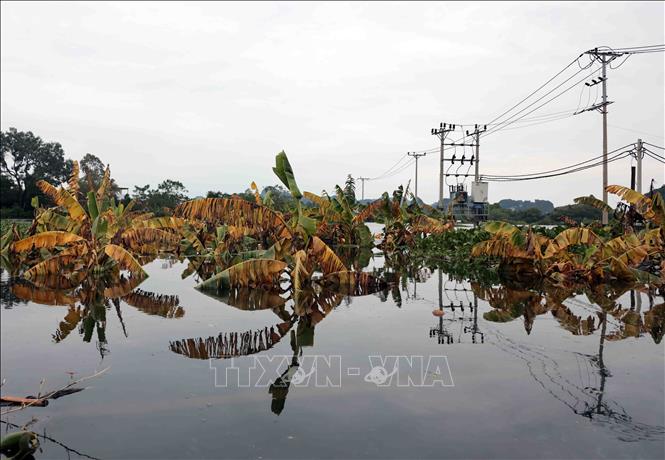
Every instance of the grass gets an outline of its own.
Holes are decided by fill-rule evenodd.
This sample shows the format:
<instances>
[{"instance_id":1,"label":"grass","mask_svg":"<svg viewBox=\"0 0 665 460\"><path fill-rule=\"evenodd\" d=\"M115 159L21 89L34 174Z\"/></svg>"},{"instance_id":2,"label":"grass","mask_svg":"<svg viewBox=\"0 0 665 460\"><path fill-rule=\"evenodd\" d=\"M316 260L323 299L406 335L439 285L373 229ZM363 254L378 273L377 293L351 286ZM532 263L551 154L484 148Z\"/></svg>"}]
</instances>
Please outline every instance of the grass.
<instances>
[{"instance_id":1,"label":"grass","mask_svg":"<svg viewBox=\"0 0 665 460\"><path fill-rule=\"evenodd\" d=\"M15 224L19 227L19 230L24 231L28 229L31 224L31 220L27 219L0 219L0 235L3 235L12 228L12 225Z\"/></svg>"}]
</instances>

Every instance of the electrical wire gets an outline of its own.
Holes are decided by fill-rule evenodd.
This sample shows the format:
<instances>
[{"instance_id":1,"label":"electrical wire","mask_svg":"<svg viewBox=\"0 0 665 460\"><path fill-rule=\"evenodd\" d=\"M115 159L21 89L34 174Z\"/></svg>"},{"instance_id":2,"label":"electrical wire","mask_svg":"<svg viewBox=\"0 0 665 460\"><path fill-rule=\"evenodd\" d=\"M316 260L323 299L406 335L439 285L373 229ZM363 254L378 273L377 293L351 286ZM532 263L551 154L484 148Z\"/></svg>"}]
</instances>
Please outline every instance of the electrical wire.
<instances>
[{"instance_id":1,"label":"electrical wire","mask_svg":"<svg viewBox=\"0 0 665 460\"><path fill-rule=\"evenodd\" d=\"M555 169L549 170L533 173L514 175L498 175L484 174L483 177L525 177L529 176L545 174L562 171L584 165L593 161L597 161L605 156L601 154L601 155L594 157L578 163ZM632 147L636 144L632 143L620 147L607 153L608 156L617 152L620 150L623 150L629 147Z\"/></svg>"},{"instance_id":2,"label":"electrical wire","mask_svg":"<svg viewBox=\"0 0 665 460\"><path fill-rule=\"evenodd\" d=\"M582 71L580 70L560 84L541 97L524 108L523 109L504 121L502 126L495 128L491 128L483 135L485 137L513 124L516 120L509 121L513 118L518 115L553 92ZM585 76L581 79L577 81L567 88L530 111L525 114L521 118L535 111L564 94L593 75L596 71L594 71Z\"/></svg>"},{"instance_id":3,"label":"electrical wire","mask_svg":"<svg viewBox=\"0 0 665 460\"><path fill-rule=\"evenodd\" d=\"M608 126L618 129L636 133L643 134L664 139L665 139L665 137L651 133L646 132L638 130L627 128L615 125L609 124L608 122Z\"/></svg>"},{"instance_id":4,"label":"electrical wire","mask_svg":"<svg viewBox=\"0 0 665 460\"><path fill-rule=\"evenodd\" d=\"M545 175L531 177L519 178L512 177L496 178L487 178L482 176L484 180L495 182L512 182L519 181L534 180L555 177L563 175L570 174L593 168L602 165L605 161L601 161L596 163L563 172ZM611 158L608 158L607 163L609 163L623 159L631 155L633 151L624 151Z\"/></svg>"},{"instance_id":5,"label":"electrical wire","mask_svg":"<svg viewBox=\"0 0 665 460\"><path fill-rule=\"evenodd\" d=\"M403 154L395 164L389 168L383 173L375 177L371 178L368 179L370 180L375 180L379 179L383 177L400 164L404 159L408 158L407 154Z\"/></svg>"},{"instance_id":6,"label":"electrical wire","mask_svg":"<svg viewBox=\"0 0 665 460\"><path fill-rule=\"evenodd\" d=\"M510 108L498 116L491 120L488 124L491 124L498 120L510 112L524 102L530 98L547 85L554 80L563 73L575 63L579 63L579 59L584 55L582 54L568 64L562 69L535 90L528 95ZM591 62L587 67L581 68L575 75L580 72L592 65Z\"/></svg>"},{"instance_id":7,"label":"electrical wire","mask_svg":"<svg viewBox=\"0 0 665 460\"><path fill-rule=\"evenodd\" d=\"M665 148L660 146L659 146L646 142L643 143L645 144L655 148L662 150L665 150Z\"/></svg>"},{"instance_id":8,"label":"electrical wire","mask_svg":"<svg viewBox=\"0 0 665 460\"><path fill-rule=\"evenodd\" d=\"M665 164L665 158L654 154L650 151L648 150L644 153L646 153L646 155L658 162Z\"/></svg>"},{"instance_id":9,"label":"electrical wire","mask_svg":"<svg viewBox=\"0 0 665 460\"><path fill-rule=\"evenodd\" d=\"M658 154L657 153L645 148L644 151L651 153L651 155L652 155L660 159L661 159L665 160L665 156Z\"/></svg>"}]
</instances>

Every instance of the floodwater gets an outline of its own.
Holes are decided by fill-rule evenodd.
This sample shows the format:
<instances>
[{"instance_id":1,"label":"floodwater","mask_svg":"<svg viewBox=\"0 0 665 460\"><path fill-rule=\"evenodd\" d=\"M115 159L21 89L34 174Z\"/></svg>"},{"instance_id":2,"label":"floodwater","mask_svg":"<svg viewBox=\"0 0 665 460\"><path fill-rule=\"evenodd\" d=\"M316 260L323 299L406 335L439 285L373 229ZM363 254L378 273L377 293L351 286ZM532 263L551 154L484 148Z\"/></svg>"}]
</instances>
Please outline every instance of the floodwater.
<instances>
[{"instance_id":1,"label":"floodwater","mask_svg":"<svg viewBox=\"0 0 665 460\"><path fill-rule=\"evenodd\" d=\"M294 323L292 302L247 292L225 301L195 291L196 275L181 279L188 262L154 260L145 267L150 277L140 285L138 294L102 308L90 319L73 307L43 305L15 298L3 272L1 374L3 395L28 396L47 390L62 388L74 372L77 379L108 367L103 374L81 384L86 390L51 401L47 407L31 408L3 417L3 421L21 426L36 417L30 429L44 435L37 458L222 458L664 458L664 351L662 339L663 298L652 292L626 291L613 300L590 295L522 290L499 286L487 289L427 267L404 275L391 290L363 296L328 295L320 303L325 314L300 310L301 320ZM384 267L384 257L376 253L366 270Z\"/></svg>"}]
</instances>

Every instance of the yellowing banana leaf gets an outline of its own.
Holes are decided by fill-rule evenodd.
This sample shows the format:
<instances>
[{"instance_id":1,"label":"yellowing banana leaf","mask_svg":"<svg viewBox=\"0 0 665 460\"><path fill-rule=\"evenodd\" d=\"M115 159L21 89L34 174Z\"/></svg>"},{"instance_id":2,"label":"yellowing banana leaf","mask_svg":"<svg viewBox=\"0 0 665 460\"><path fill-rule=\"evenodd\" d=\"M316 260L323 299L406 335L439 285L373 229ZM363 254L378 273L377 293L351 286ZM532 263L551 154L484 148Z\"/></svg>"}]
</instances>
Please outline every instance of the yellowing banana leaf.
<instances>
[{"instance_id":1,"label":"yellowing banana leaf","mask_svg":"<svg viewBox=\"0 0 665 460\"><path fill-rule=\"evenodd\" d=\"M332 249L319 238L315 236L311 238L309 248L307 252L309 259L313 261L315 265L319 267L324 274L328 274L347 270L347 269Z\"/></svg>"},{"instance_id":2,"label":"yellowing banana leaf","mask_svg":"<svg viewBox=\"0 0 665 460\"><path fill-rule=\"evenodd\" d=\"M388 204L388 200L384 197L374 201L368 205L359 213L353 219L354 223L364 222L374 216L377 211Z\"/></svg>"},{"instance_id":3,"label":"yellowing banana leaf","mask_svg":"<svg viewBox=\"0 0 665 460\"><path fill-rule=\"evenodd\" d=\"M331 204L330 200L326 198L322 197L310 192L305 191L303 194L305 198L311 201L319 207L321 214L325 214L328 209L330 208Z\"/></svg>"},{"instance_id":4,"label":"yellowing banana leaf","mask_svg":"<svg viewBox=\"0 0 665 460\"><path fill-rule=\"evenodd\" d=\"M651 207L652 203L651 199L636 191L624 186L616 185L611 185L606 187L607 192L617 195L623 200L634 206L637 211L642 214L645 219L649 220L653 219L656 215Z\"/></svg>"},{"instance_id":5,"label":"yellowing banana leaf","mask_svg":"<svg viewBox=\"0 0 665 460\"><path fill-rule=\"evenodd\" d=\"M411 230L417 233L440 234L453 229L454 225L453 222L445 222L423 215L417 215L411 221Z\"/></svg>"},{"instance_id":6,"label":"yellowing banana leaf","mask_svg":"<svg viewBox=\"0 0 665 460\"><path fill-rule=\"evenodd\" d=\"M108 244L104 247L104 251L109 257L117 262L121 269L128 270L129 272L143 276L147 276L147 273L143 269L140 264L133 256L133 255L121 247L113 244Z\"/></svg>"},{"instance_id":7,"label":"yellowing banana leaf","mask_svg":"<svg viewBox=\"0 0 665 460\"><path fill-rule=\"evenodd\" d=\"M255 200L256 204L261 205L263 204L261 198L258 188L255 182L253 180L250 185L250 189L254 192Z\"/></svg>"},{"instance_id":8,"label":"yellowing banana leaf","mask_svg":"<svg viewBox=\"0 0 665 460\"><path fill-rule=\"evenodd\" d=\"M591 195L587 196L583 196L575 198L574 201L577 204L581 204L593 207L597 209L604 210L608 212L612 212L613 210L612 208L601 200Z\"/></svg>"},{"instance_id":9,"label":"yellowing banana leaf","mask_svg":"<svg viewBox=\"0 0 665 460\"><path fill-rule=\"evenodd\" d=\"M587 228L581 228L570 228L563 231L556 236L550 243L544 255L545 258L549 258L554 256L572 245L585 244L583 245L600 244L600 240L594 232Z\"/></svg>"},{"instance_id":10,"label":"yellowing banana leaf","mask_svg":"<svg viewBox=\"0 0 665 460\"><path fill-rule=\"evenodd\" d=\"M150 218L150 214L146 214L144 218L136 218L132 219L131 226L133 228L144 228L167 229L171 229L176 230L182 228L185 224L185 220L181 218L164 216L166 217L158 217Z\"/></svg>"},{"instance_id":11,"label":"yellowing banana leaf","mask_svg":"<svg viewBox=\"0 0 665 460\"><path fill-rule=\"evenodd\" d=\"M181 239L178 235L156 228L144 227L146 228L136 228L130 229L122 233L121 240L124 246L135 249L145 245L155 245L159 247L171 248L178 244Z\"/></svg>"},{"instance_id":12,"label":"yellowing banana leaf","mask_svg":"<svg viewBox=\"0 0 665 460\"><path fill-rule=\"evenodd\" d=\"M301 290L307 283L308 285L311 275L311 269L308 269L307 264L307 255L304 250L299 250L294 256L294 268L291 274L292 279L294 288L296 291Z\"/></svg>"},{"instance_id":13,"label":"yellowing banana leaf","mask_svg":"<svg viewBox=\"0 0 665 460\"><path fill-rule=\"evenodd\" d=\"M79 192L79 173L80 175L79 165L78 161L74 160L73 162L72 171L68 180L69 192L75 197L77 197Z\"/></svg>"},{"instance_id":14,"label":"yellowing banana leaf","mask_svg":"<svg viewBox=\"0 0 665 460\"><path fill-rule=\"evenodd\" d=\"M510 258L533 259L534 257L521 248L516 247L508 236L504 236L500 234L496 234L491 239L479 242L472 248L471 255L475 257L486 255L487 256L494 256L506 259Z\"/></svg>"},{"instance_id":15,"label":"yellowing banana leaf","mask_svg":"<svg viewBox=\"0 0 665 460\"><path fill-rule=\"evenodd\" d=\"M58 206L62 206L66 208L70 216L74 220L83 220L87 219L87 214L76 198L63 188L57 189L47 182L43 180L37 182L38 188L45 194L51 198Z\"/></svg>"},{"instance_id":16,"label":"yellowing banana leaf","mask_svg":"<svg viewBox=\"0 0 665 460\"><path fill-rule=\"evenodd\" d=\"M176 216L192 219L196 219L211 223L232 225L238 227L249 227L257 232L269 231L278 238L289 236L290 232L281 214L266 207L255 204L239 198L207 198L203 199L191 200L177 206L174 212Z\"/></svg>"},{"instance_id":17,"label":"yellowing banana leaf","mask_svg":"<svg viewBox=\"0 0 665 460\"><path fill-rule=\"evenodd\" d=\"M96 195L97 200L101 200L104 199L107 193L107 190L111 183L110 176L110 169L108 165L104 173L102 180L98 189Z\"/></svg>"},{"instance_id":18,"label":"yellowing banana leaf","mask_svg":"<svg viewBox=\"0 0 665 460\"><path fill-rule=\"evenodd\" d=\"M30 237L14 242L11 247L11 252L23 252L32 250L38 248L52 249L58 246L63 246L74 242L85 241L79 236L71 233L60 231L49 231L34 235Z\"/></svg>"},{"instance_id":19,"label":"yellowing banana leaf","mask_svg":"<svg viewBox=\"0 0 665 460\"><path fill-rule=\"evenodd\" d=\"M287 266L285 262L269 259L252 259L237 264L215 275L197 286L197 289L204 290L225 290L235 287L278 287L280 276Z\"/></svg>"},{"instance_id":20,"label":"yellowing banana leaf","mask_svg":"<svg viewBox=\"0 0 665 460\"><path fill-rule=\"evenodd\" d=\"M494 234L512 235L520 230L517 227L509 223L500 221L488 221L483 225L483 229L489 233Z\"/></svg>"},{"instance_id":21,"label":"yellowing banana leaf","mask_svg":"<svg viewBox=\"0 0 665 460\"><path fill-rule=\"evenodd\" d=\"M83 269L84 265L77 256L69 254L57 255L47 259L33 266L23 274L23 278L30 280L39 277L47 277L53 275L57 275L61 273L77 271Z\"/></svg>"}]
</instances>

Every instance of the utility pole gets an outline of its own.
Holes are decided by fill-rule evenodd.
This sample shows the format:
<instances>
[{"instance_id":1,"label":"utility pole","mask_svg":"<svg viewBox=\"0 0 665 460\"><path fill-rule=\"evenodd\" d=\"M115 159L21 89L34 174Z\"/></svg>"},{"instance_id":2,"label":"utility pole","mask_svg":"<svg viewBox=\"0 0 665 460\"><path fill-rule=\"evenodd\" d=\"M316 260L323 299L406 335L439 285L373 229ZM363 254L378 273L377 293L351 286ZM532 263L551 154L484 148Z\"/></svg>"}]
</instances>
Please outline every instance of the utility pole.
<instances>
[{"instance_id":1,"label":"utility pole","mask_svg":"<svg viewBox=\"0 0 665 460\"><path fill-rule=\"evenodd\" d=\"M635 190L640 193L642 193L642 162L644 155L644 150L643 143L642 139L638 139L637 142L636 161L637 159L636 178L636 186Z\"/></svg>"},{"instance_id":2,"label":"utility pole","mask_svg":"<svg viewBox=\"0 0 665 460\"><path fill-rule=\"evenodd\" d=\"M467 136L475 136L475 150L476 148L475 155L475 182L480 182L479 165L479 155L480 135L487 130L487 125L484 125L482 129L480 129L477 123L473 132L466 131Z\"/></svg>"},{"instance_id":3,"label":"utility pole","mask_svg":"<svg viewBox=\"0 0 665 460\"><path fill-rule=\"evenodd\" d=\"M602 51L597 48L585 52L601 63L601 76L598 81L592 80L592 84L585 84L591 86L602 82L602 103L588 108L583 111L598 109L601 113L603 118L603 182L602 190L603 202L607 205L608 195L606 188L608 184L607 152L608 150L607 125L607 106L612 103L607 100L607 64L625 53L609 51ZM608 215L607 210L603 210L602 215L602 224L607 226L608 220Z\"/></svg>"},{"instance_id":4,"label":"utility pole","mask_svg":"<svg viewBox=\"0 0 665 460\"><path fill-rule=\"evenodd\" d=\"M438 208L441 209L443 208L444 191L444 150L445 140L448 134L456 129L456 124L440 123L439 128L435 128L431 129L431 134L439 137L440 141L440 164L439 187L439 195Z\"/></svg>"},{"instance_id":5,"label":"utility pole","mask_svg":"<svg viewBox=\"0 0 665 460\"><path fill-rule=\"evenodd\" d=\"M418 162L419 158L426 155L426 153L407 152L407 155L415 158L415 191L414 196L415 194L416 204L418 201Z\"/></svg>"},{"instance_id":6,"label":"utility pole","mask_svg":"<svg viewBox=\"0 0 665 460\"><path fill-rule=\"evenodd\" d=\"M365 197L364 192L364 184L366 180L370 180L370 178L364 177L358 177L358 181L359 179L361 182L361 194L362 198L361 198L363 201Z\"/></svg>"}]
</instances>

